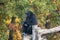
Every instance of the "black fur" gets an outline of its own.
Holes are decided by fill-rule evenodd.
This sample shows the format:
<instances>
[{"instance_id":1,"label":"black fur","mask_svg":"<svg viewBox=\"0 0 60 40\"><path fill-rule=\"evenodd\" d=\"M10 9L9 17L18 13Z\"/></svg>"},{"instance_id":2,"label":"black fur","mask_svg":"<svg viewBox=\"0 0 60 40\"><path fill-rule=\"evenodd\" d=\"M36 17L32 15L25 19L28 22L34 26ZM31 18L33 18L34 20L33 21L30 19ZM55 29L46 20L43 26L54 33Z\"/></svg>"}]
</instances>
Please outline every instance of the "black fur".
<instances>
[{"instance_id":1,"label":"black fur","mask_svg":"<svg viewBox=\"0 0 60 40\"><path fill-rule=\"evenodd\" d=\"M29 10L26 14L25 12L26 16L27 16L25 22L24 20L23 28L23 32L27 33L28 34L32 34L32 25L37 25L37 19L35 15L30 11ZM25 26L25 24L26 24L26 25Z\"/></svg>"},{"instance_id":2,"label":"black fur","mask_svg":"<svg viewBox=\"0 0 60 40\"><path fill-rule=\"evenodd\" d=\"M32 25L37 25L37 19L35 15L30 11L29 10L26 14L27 17L26 18L25 22L26 22Z\"/></svg>"}]
</instances>

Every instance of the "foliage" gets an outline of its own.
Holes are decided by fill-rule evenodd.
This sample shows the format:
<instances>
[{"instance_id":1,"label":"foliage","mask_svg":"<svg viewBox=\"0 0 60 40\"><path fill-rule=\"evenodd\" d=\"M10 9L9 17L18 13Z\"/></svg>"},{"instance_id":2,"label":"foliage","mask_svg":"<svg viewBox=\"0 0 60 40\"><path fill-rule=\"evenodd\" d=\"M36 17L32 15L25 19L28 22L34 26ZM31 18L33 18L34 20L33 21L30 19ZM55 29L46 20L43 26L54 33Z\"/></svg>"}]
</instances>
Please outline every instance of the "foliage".
<instances>
[{"instance_id":1,"label":"foliage","mask_svg":"<svg viewBox=\"0 0 60 40\"><path fill-rule=\"evenodd\" d=\"M25 16L25 13L26 11L31 10L37 16L37 19L38 19L38 24L40 24L42 27L45 27L46 20L47 16L50 17L50 23L51 23L51 27L53 27L57 25L58 22L58 25L60 25L60 0L0 0L0 33L2 33L2 34L0 34L0 40L6 40L5 38L7 37L8 38L8 36L6 36L7 34L5 34L8 30L6 26L7 24L10 24L11 18L12 16L16 16L18 18L15 20L22 24L26 16ZM58 39L59 40L59 38L56 39L53 38L53 40L57 40ZM1 32L2 30L1 29L5 30L3 32ZM4 3L4 5L1 5L1 3ZM1 37L1 35L4 35L4 36ZM58 35L57 36L58 37ZM48 15L49 15L49 16ZM5 25L5 26L4 26ZM3 33L4 32L4 33ZM4 34L5 34L5 35ZM52 40L52 39L51 40Z\"/></svg>"}]
</instances>

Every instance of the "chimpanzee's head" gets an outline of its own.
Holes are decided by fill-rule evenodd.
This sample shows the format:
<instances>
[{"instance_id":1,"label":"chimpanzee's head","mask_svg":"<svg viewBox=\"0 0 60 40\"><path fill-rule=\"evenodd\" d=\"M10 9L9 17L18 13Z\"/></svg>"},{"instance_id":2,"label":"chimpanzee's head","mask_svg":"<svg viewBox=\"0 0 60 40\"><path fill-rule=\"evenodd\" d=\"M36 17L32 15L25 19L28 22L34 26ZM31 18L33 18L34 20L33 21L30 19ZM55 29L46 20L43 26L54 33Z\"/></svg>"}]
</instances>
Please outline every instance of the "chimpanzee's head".
<instances>
[{"instance_id":1,"label":"chimpanzee's head","mask_svg":"<svg viewBox=\"0 0 60 40\"><path fill-rule=\"evenodd\" d=\"M25 13L27 15L25 16L29 16L28 17L33 15L33 12L29 11Z\"/></svg>"},{"instance_id":2,"label":"chimpanzee's head","mask_svg":"<svg viewBox=\"0 0 60 40\"><path fill-rule=\"evenodd\" d=\"M27 17L26 18L25 22L29 23L27 24L36 25L37 23L37 19L34 13L33 15L33 12L29 11L28 11L25 13Z\"/></svg>"}]
</instances>

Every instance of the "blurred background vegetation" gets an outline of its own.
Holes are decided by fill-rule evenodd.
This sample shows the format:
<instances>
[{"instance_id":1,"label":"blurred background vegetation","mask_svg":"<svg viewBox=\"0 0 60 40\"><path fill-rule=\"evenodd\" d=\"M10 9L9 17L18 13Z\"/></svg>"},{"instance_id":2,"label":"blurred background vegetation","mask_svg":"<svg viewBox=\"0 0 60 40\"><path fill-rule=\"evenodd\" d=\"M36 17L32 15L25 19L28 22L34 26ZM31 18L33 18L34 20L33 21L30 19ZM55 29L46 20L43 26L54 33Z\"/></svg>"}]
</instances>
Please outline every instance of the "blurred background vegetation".
<instances>
[{"instance_id":1,"label":"blurred background vegetation","mask_svg":"<svg viewBox=\"0 0 60 40\"><path fill-rule=\"evenodd\" d=\"M7 40L8 39L9 31L6 25L9 24L10 24L11 20L11 17L14 16L16 17L16 22L17 20L19 24L22 24L25 18L25 12L29 10L31 10L36 16L38 20L38 24L43 28L45 28L46 20L47 17L49 17L50 23L50 28L54 27L58 25L60 25L60 0L0 0L0 40ZM60 33L58 32L59 33L54 33L49 36L49 40L60 40ZM48 26L49 26L49 25L48 24Z\"/></svg>"}]
</instances>

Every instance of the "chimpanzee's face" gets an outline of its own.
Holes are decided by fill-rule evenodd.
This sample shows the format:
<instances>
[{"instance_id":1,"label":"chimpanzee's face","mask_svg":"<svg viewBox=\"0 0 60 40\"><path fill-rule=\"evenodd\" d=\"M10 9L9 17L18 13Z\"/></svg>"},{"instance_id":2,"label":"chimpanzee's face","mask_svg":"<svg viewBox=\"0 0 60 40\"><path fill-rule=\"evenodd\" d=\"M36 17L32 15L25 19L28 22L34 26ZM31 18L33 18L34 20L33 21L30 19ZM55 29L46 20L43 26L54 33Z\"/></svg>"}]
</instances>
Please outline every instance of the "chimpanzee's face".
<instances>
[{"instance_id":1,"label":"chimpanzee's face","mask_svg":"<svg viewBox=\"0 0 60 40\"><path fill-rule=\"evenodd\" d=\"M33 14L31 11L29 11L25 13L27 17L28 17Z\"/></svg>"},{"instance_id":2,"label":"chimpanzee's face","mask_svg":"<svg viewBox=\"0 0 60 40\"><path fill-rule=\"evenodd\" d=\"M30 13L26 13L26 17L30 16Z\"/></svg>"}]
</instances>

